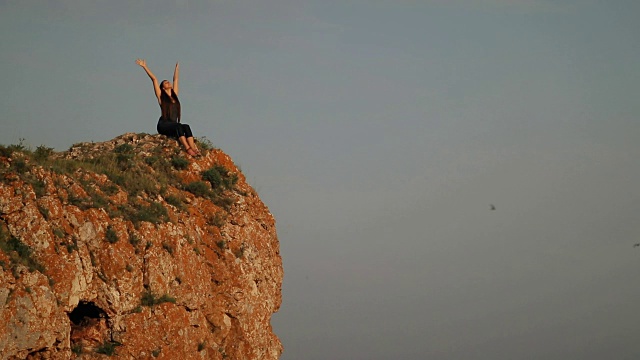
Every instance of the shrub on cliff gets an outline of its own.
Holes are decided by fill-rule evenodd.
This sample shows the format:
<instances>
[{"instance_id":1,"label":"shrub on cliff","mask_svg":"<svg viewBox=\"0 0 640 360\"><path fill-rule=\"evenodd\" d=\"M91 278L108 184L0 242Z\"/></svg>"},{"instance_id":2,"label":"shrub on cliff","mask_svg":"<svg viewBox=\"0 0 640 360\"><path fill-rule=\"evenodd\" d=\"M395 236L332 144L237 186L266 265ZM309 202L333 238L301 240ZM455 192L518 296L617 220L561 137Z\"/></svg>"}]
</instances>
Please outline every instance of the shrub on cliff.
<instances>
[{"instance_id":1,"label":"shrub on cliff","mask_svg":"<svg viewBox=\"0 0 640 360\"><path fill-rule=\"evenodd\" d=\"M186 190L199 197L210 197L212 194L208 186L204 182L200 181L195 181L190 183L185 186L185 190Z\"/></svg>"},{"instance_id":2,"label":"shrub on cliff","mask_svg":"<svg viewBox=\"0 0 640 360\"><path fill-rule=\"evenodd\" d=\"M167 294L163 294L162 296L157 297L151 290L147 289L142 293L141 298L141 305L151 307L155 305L167 302L174 303L176 302L176 299L172 297Z\"/></svg>"},{"instance_id":3,"label":"shrub on cliff","mask_svg":"<svg viewBox=\"0 0 640 360\"><path fill-rule=\"evenodd\" d=\"M224 167L220 165L215 165L215 166L201 173L203 179L209 182L214 190L214 191L218 190L231 189L234 187L237 182L238 178L236 174L232 174Z\"/></svg>"},{"instance_id":4,"label":"shrub on cliff","mask_svg":"<svg viewBox=\"0 0 640 360\"><path fill-rule=\"evenodd\" d=\"M113 209L109 208L108 212L111 218L121 217L132 222L137 227L142 222L149 222L153 224L157 224L169 221L169 216L166 208L160 202L151 201L147 204L144 203L135 199L130 198L128 203L119 205Z\"/></svg>"},{"instance_id":5,"label":"shrub on cliff","mask_svg":"<svg viewBox=\"0 0 640 360\"><path fill-rule=\"evenodd\" d=\"M201 137L196 137L195 140L197 142L198 146L201 150L211 150L215 148L212 142L205 136Z\"/></svg>"},{"instance_id":6,"label":"shrub on cliff","mask_svg":"<svg viewBox=\"0 0 640 360\"><path fill-rule=\"evenodd\" d=\"M103 354L109 356L116 355L116 347L123 345L117 342L105 340L101 345L96 348L95 352L99 354Z\"/></svg>"},{"instance_id":7,"label":"shrub on cliff","mask_svg":"<svg viewBox=\"0 0 640 360\"><path fill-rule=\"evenodd\" d=\"M119 239L117 234L116 232L110 224L106 229L105 236L106 240L110 243L113 244L117 242L118 242Z\"/></svg>"},{"instance_id":8,"label":"shrub on cliff","mask_svg":"<svg viewBox=\"0 0 640 360\"><path fill-rule=\"evenodd\" d=\"M0 224L0 249L9 256L11 263L11 268L14 272L14 275L17 275L17 271L16 266L20 264L26 266L31 272L36 271L44 272L45 270L43 266L37 262L33 256L33 252L31 248L12 235L4 229L4 224Z\"/></svg>"},{"instance_id":9,"label":"shrub on cliff","mask_svg":"<svg viewBox=\"0 0 640 360\"><path fill-rule=\"evenodd\" d=\"M188 160L181 156L174 156L171 160L171 165L172 163L173 167L179 170L182 170L187 168L189 164Z\"/></svg>"},{"instance_id":10,"label":"shrub on cliff","mask_svg":"<svg viewBox=\"0 0 640 360\"><path fill-rule=\"evenodd\" d=\"M2 145L0 145L0 157L3 157L7 158L11 157L12 153L12 151L9 147Z\"/></svg>"},{"instance_id":11,"label":"shrub on cliff","mask_svg":"<svg viewBox=\"0 0 640 360\"><path fill-rule=\"evenodd\" d=\"M227 210L233 204L234 199L224 195L225 190L233 190L238 180L237 174L230 173L224 166L218 165L214 165L213 167L201 172L201 177L211 185L211 191L209 191L208 197L217 205Z\"/></svg>"}]
</instances>

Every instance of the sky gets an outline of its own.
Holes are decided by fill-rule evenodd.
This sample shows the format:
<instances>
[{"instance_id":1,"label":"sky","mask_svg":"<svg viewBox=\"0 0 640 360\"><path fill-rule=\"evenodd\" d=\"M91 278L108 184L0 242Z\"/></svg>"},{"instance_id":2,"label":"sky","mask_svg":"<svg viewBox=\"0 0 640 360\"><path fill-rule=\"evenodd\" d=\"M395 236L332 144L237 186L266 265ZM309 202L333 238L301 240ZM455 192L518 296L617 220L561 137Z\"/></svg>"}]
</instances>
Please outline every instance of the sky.
<instances>
[{"instance_id":1,"label":"sky","mask_svg":"<svg viewBox=\"0 0 640 360\"><path fill-rule=\"evenodd\" d=\"M0 72L3 84L0 96L0 144L46 145L62 151L81 141L106 141L127 132L154 132L160 114L148 76L133 61L143 57L159 79L171 79L175 62L180 61L180 94L184 122L231 156L275 216L285 272L282 307L271 321L284 346L283 360L495 359L640 359L639 308L640 242L640 100L640 2L633 0L340 0L240 0L236 1L166 0L97 1L93 0L0 0Z\"/></svg>"}]
</instances>

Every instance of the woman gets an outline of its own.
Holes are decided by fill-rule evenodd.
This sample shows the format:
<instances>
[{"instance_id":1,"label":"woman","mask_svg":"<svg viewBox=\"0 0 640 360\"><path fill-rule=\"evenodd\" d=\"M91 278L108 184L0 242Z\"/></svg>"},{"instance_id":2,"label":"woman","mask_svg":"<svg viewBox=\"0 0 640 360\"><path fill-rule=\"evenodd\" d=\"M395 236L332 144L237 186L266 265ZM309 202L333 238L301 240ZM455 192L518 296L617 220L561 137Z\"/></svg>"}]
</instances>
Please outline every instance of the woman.
<instances>
[{"instance_id":1,"label":"woman","mask_svg":"<svg viewBox=\"0 0 640 360\"><path fill-rule=\"evenodd\" d=\"M158 133L172 137L177 137L187 153L192 156L197 156L201 154L195 144L193 136L189 125L180 123L181 117L181 109L180 102L178 98L179 64L176 63L174 72L173 85L167 80L163 80L159 85L157 79L147 66L145 59L137 59L135 63L143 68L152 81L156 97L161 108L161 116L158 121L157 128Z\"/></svg>"}]
</instances>

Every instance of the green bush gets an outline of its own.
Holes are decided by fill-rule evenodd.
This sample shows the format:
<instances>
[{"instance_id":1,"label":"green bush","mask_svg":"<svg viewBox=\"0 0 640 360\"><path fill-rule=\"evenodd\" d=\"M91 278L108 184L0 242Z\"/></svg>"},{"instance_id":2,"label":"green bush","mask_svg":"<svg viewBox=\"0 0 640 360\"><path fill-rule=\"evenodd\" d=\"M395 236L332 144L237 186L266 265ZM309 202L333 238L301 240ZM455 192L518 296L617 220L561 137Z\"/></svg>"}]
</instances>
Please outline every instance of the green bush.
<instances>
[{"instance_id":1,"label":"green bush","mask_svg":"<svg viewBox=\"0 0 640 360\"><path fill-rule=\"evenodd\" d=\"M237 182L238 178L236 174L230 174L228 170L224 167L220 165L216 165L209 169L202 172L201 175L203 179L209 182L214 190L219 188L226 189L232 189Z\"/></svg>"},{"instance_id":2,"label":"green bush","mask_svg":"<svg viewBox=\"0 0 640 360\"><path fill-rule=\"evenodd\" d=\"M202 172L201 175L203 179L210 183L212 190L206 195L217 205L228 210L229 208L235 201L232 197L224 196L223 194L225 190L232 190L237 182L238 178L237 174L232 174L224 167L220 165L215 165L215 166Z\"/></svg>"},{"instance_id":3,"label":"green bush","mask_svg":"<svg viewBox=\"0 0 640 360\"><path fill-rule=\"evenodd\" d=\"M102 192L106 194L107 195L115 195L119 190L118 186L112 183L108 183L101 186L100 187Z\"/></svg>"},{"instance_id":4,"label":"green bush","mask_svg":"<svg viewBox=\"0 0 640 360\"><path fill-rule=\"evenodd\" d=\"M213 198L213 202L217 205L227 210L229 210L230 206L236 201L231 197L220 196Z\"/></svg>"},{"instance_id":5,"label":"green bush","mask_svg":"<svg viewBox=\"0 0 640 360\"><path fill-rule=\"evenodd\" d=\"M132 145L127 143L116 146L114 149L114 153L116 154L116 161L121 171L125 171L129 169L132 165L132 161L134 157L133 149L134 149Z\"/></svg>"},{"instance_id":6,"label":"green bush","mask_svg":"<svg viewBox=\"0 0 640 360\"><path fill-rule=\"evenodd\" d=\"M41 197L45 195L45 188L46 190L45 183L41 180L36 179L32 181L31 180L31 185L36 195L36 197Z\"/></svg>"},{"instance_id":7,"label":"green bush","mask_svg":"<svg viewBox=\"0 0 640 360\"><path fill-rule=\"evenodd\" d=\"M121 345L120 343L111 341L105 341L95 349L96 353L103 354L109 356L116 355L116 347Z\"/></svg>"},{"instance_id":8,"label":"green bush","mask_svg":"<svg viewBox=\"0 0 640 360\"><path fill-rule=\"evenodd\" d=\"M210 150L214 149L214 145L213 144L207 137L203 136L204 137L199 137L195 138L195 140L200 150Z\"/></svg>"},{"instance_id":9,"label":"green bush","mask_svg":"<svg viewBox=\"0 0 640 360\"><path fill-rule=\"evenodd\" d=\"M223 176L221 172L219 170L219 166L217 166L202 172L201 174L202 178L210 183L213 189L215 189L219 187L223 184Z\"/></svg>"},{"instance_id":10,"label":"green bush","mask_svg":"<svg viewBox=\"0 0 640 360\"><path fill-rule=\"evenodd\" d=\"M209 198L211 200L217 205L228 210L229 208L235 201L232 197L224 196L224 190L233 189L238 179L237 174L231 174L227 169L219 165L217 165L207 170L206 170L201 173L202 178L210 184L210 188L204 181L196 181L189 184L184 189L197 196Z\"/></svg>"},{"instance_id":11,"label":"green bush","mask_svg":"<svg viewBox=\"0 0 640 360\"><path fill-rule=\"evenodd\" d=\"M84 199L80 197L76 197L74 193L68 193L67 200L67 202L71 205L77 206L83 210L87 210L88 206L85 202L85 199Z\"/></svg>"},{"instance_id":12,"label":"green bush","mask_svg":"<svg viewBox=\"0 0 640 360\"><path fill-rule=\"evenodd\" d=\"M160 298L157 299L157 304L168 302L172 303L176 303L176 299L172 297L167 294L163 294Z\"/></svg>"},{"instance_id":13,"label":"green bush","mask_svg":"<svg viewBox=\"0 0 640 360\"><path fill-rule=\"evenodd\" d=\"M68 253L72 253L74 250L77 251L79 250L77 243L78 242L76 242L72 243L66 244L66 248L68 252Z\"/></svg>"},{"instance_id":14,"label":"green bush","mask_svg":"<svg viewBox=\"0 0 640 360\"><path fill-rule=\"evenodd\" d=\"M178 170L182 170L187 168L189 164L188 160L181 156L174 156L171 161L172 166Z\"/></svg>"},{"instance_id":15,"label":"green bush","mask_svg":"<svg viewBox=\"0 0 640 360\"><path fill-rule=\"evenodd\" d=\"M112 209L109 211L111 217L121 217L132 222L137 227L142 221L157 224L169 221L168 213L165 207L160 203L151 201L151 203L147 205L130 198L130 203L118 205L116 210Z\"/></svg>"},{"instance_id":16,"label":"green bush","mask_svg":"<svg viewBox=\"0 0 640 360\"><path fill-rule=\"evenodd\" d=\"M216 212L214 215L209 217L209 224L210 224L219 228L221 228L225 223L226 219L226 215L221 213L222 212Z\"/></svg>"},{"instance_id":17,"label":"green bush","mask_svg":"<svg viewBox=\"0 0 640 360\"><path fill-rule=\"evenodd\" d=\"M54 228L53 232L56 237L60 238L64 238L65 236L65 232L60 228Z\"/></svg>"},{"instance_id":18,"label":"green bush","mask_svg":"<svg viewBox=\"0 0 640 360\"><path fill-rule=\"evenodd\" d=\"M207 184L201 181L195 181L186 185L185 190L186 190L197 196L202 197L208 197L212 194Z\"/></svg>"},{"instance_id":19,"label":"green bush","mask_svg":"<svg viewBox=\"0 0 640 360\"><path fill-rule=\"evenodd\" d=\"M54 150L55 149L51 148L41 145L36 148L36 149L33 155L35 160L39 162L47 161L49 157L53 154Z\"/></svg>"},{"instance_id":20,"label":"green bush","mask_svg":"<svg viewBox=\"0 0 640 360\"><path fill-rule=\"evenodd\" d=\"M75 160L63 159L53 159L41 164L46 167L52 171L57 174L71 174L77 169L82 167L83 163L79 161Z\"/></svg>"},{"instance_id":21,"label":"green bush","mask_svg":"<svg viewBox=\"0 0 640 360\"><path fill-rule=\"evenodd\" d=\"M22 174L26 173L29 169L29 166L24 158L14 158L11 164L11 168L17 172L18 174Z\"/></svg>"},{"instance_id":22,"label":"green bush","mask_svg":"<svg viewBox=\"0 0 640 360\"><path fill-rule=\"evenodd\" d=\"M20 138L18 144L13 144L8 147L11 152L23 152L27 151L27 147L24 144L25 139L24 138Z\"/></svg>"},{"instance_id":23,"label":"green bush","mask_svg":"<svg viewBox=\"0 0 640 360\"><path fill-rule=\"evenodd\" d=\"M108 206L109 202L106 198L102 196L92 189L90 187L87 191L90 197L91 201L91 207L96 208L104 208Z\"/></svg>"},{"instance_id":24,"label":"green bush","mask_svg":"<svg viewBox=\"0 0 640 360\"><path fill-rule=\"evenodd\" d=\"M170 195L165 198L165 201L169 204L174 206L180 210L184 210L185 208L184 203L182 198L177 196Z\"/></svg>"},{"instance_id":25,"label":"green bush","mask_svg":"<svg viewBox=\"0 0 640 360\"><path fill-rule=\"evenodd\" d=\"M12 155L13 151L9 148L5 146L1 145L0 146L0 157L10 158Z\"/></svg>"},{"instance_id":26,"label":"green bush","mask_svg":"<svg viewBox=\"0 0 640 360\"><path fill-rule=\"evenodd\" d=\"M141 298L141 305L151 307L155 305L167 302L174 303L176 302L176 299L166 294L161 295L163 296L157 297L149 288L142 293Z\"/></svg>"},{"instance_id":27,"label":"green bush","mask_svg":"<svg viewBox=\"0 0 640 360\"><path fill-rule=\"evenodd\" d=\"M144 159L144 161L147 165L152 166L157 162L159 161L160 157L156 156L149 156Z\"/></svg>"},{"instance_id":28,"label":"green bush","mask_svg":"<svg viewBox=\"0 0 640 360\"><path fill-rule=\"evenodd\" d=\"M126 143L118 145L114 148L114 152L119 154L132 153L134 149L134 147L130 144Z\"/></svg>"},{"instance_id":29,"label":"green bush","mask_svg":"<svg viewBox=\"0 0 640 360\"><path fill-rule=\"evenodd\" d=\"M137 212L133 215L132 220L135 222L140 222L144 221L149 222L156 224L168 221L168 213L165 207L161 204L157 202L150 202L152 203L148 206L141 205L137 207Z\"/></svg>"},{"instance_id":30,"label":"green bush","mask_svg":"<svg viewBox=\"0 0 640 360\"><path fill-rule=\"evenodd\" d=\"M140 239L133 233L130 233L132 234L129 234L129 243L134 247L138 247L136 246L140 243Z\"/></svg>"},{"instance_id":31,"label":"green bush","mask_svg":"<svg viewBox=\"0 0 640 360\"><path fill-rule=\"evenodd\" d=\"M71 346L71 349L74 354L79 355L83 353L83 347L81 343L76 343Z\"/></svg>"},{"instance_id":32,"label":"green bush","mask_svg":"<svg viewBox=\"0 0 640 360\"><path fill-rule=\"evenodd\" d=\"M105 236L107 241L112 244L116 243L119 239L117 234L115 230L109 225L108 227L107 225Z\"/></svg>"},{"instance_id":33,"label":"green bush","mask_svg":"<svg viewBox=\"0 0 640 360\"><path fill-rule=\"evenodd\" d=\"M154 305L156 300L154 295L153 294L150 290L147 290L142 293L141 298L141 305L150 307Z\"/></svg>"},{"instance_id":34,"label":"green bush","mask_svg":"<svg viewBox=\"0 0 640 360\"><path fill-rule=\"evenodd\" d=\"M158 180L149 174L145 173L140 169L131 169L131 171L116 171L105 169L103 174L107 175L112 182L118 185L131 195L136 195L142 192L144 192L150 195L158 194L159 187Z\"/></svg>"},{"instance_id":35,"label":"green bush","mask_svg":"<svg viewBox=\"0 0 640 360\"><path fill-rule=\"evenodd\" d=\"M36 270L43 273L45 271L44 267L35 260L33 252L31 248L23 243L18 239L16 237L12 236L5 231L2 225L0 225L0 249L9 256L15 275L16 271L16 265L20 264L25 266L32 272Z\"/></svg>"},{"instance_id":36,"label":"green bush","mask_svg":"<svg viewBox=\"0 0 640 360\"><path fill-rule=\"evenodd\" d=\"M46 208L42 206L38 206L38 209L40 213L41 213L45 220L49 220L50 214L49 210Z\"/></svg>"}]
</instances>

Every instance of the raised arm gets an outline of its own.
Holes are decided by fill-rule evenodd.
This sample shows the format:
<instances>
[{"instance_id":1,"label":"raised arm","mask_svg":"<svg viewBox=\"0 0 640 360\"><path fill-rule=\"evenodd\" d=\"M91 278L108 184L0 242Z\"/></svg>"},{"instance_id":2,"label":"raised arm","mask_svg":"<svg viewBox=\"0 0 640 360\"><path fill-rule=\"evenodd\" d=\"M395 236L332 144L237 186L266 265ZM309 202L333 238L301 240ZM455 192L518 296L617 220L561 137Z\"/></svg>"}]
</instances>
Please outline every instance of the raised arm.
<instances>
[{"instance_id":1,"label":"raised arm","mask_svg":"<svg viewBox=\"0 0 640 360\"><path fill-rule=\"evenodd\" d=\"M174 74L173 79L173 90L178 96L179 88L179 84L178 86L179 80L179 63L177 62L175 66Z\"/></svg>"},{"instance_id":2,"label":"raised arm","mask_svg":"<svg viewBox=\"0 0 640 360\"><path fill-rule=\"evenodd\" d=\"M148 67L147 68L146 61L143 59L138 59L137 58L136 63L137 64L143 68L149 77L152 81L154 89L155 94L157 98L159 104L161 104L161 92L157 78L155 76Z\"/></svg>"}]
</instances>

